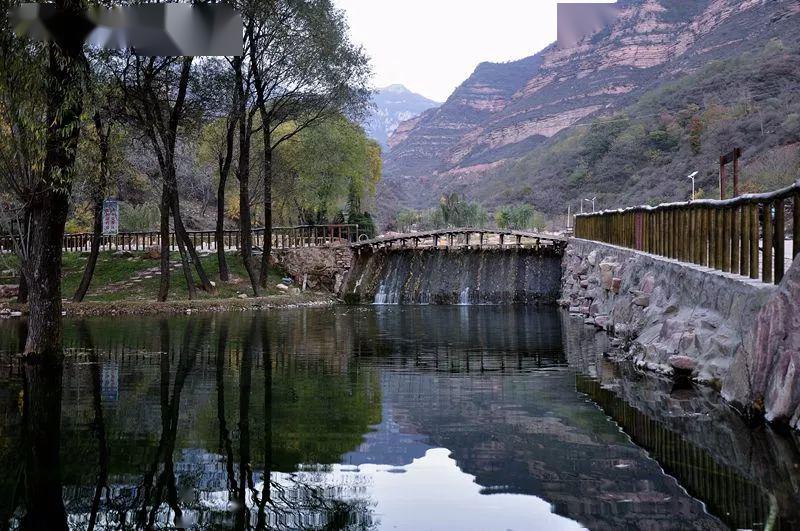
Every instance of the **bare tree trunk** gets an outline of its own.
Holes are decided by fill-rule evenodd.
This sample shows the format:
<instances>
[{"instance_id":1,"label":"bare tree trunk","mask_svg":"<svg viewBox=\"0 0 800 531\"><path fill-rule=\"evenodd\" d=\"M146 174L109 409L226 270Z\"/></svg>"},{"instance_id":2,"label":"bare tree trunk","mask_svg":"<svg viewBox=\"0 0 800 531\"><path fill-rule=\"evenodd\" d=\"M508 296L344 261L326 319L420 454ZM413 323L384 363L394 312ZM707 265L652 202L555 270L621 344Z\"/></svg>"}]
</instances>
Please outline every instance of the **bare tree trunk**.
<instances>
[{"instance_id":1,"label":"bare tree trunk","mask_svg":"<svg viewBox=\"0 0 800 531\"><path fill-rule=\"evenodd\" d=\"M85 298L91 283L99 253L102 234L102 214L103 204L102 199L95 198L93 202L93 228L90 253L80 284L73 297L73 302L81 302Z\"/></svg>"},{"instance_id":2,"label":"bare tree trunk","mask_svg":"<svg viewBox=\"0 0 800 531\"><path fill-rule=\"evenodd\" d=\"M196 298L196 287L194 282L190 264L187 253L186 247L184 241L180 235L178 235L176 230L176 238L182 265L182 269L187 286L188 298L191 300Z\"/></svg>"},{"instance_id":3,"label":"bare tree trunk","mask_svg":"<svg viewBox=\"0 0 800 531\"><path fill-rule=\"evenodd\" d=\"M225 190L232 162L234 137L236 129L236 124L238 113L238 90L234 91L233 105L233 109L229 117L226 132L226 144L224 157L220 157L219 162L219 182L217 194L217 207L216 230L215 236L220 280L226 282L230 280L230 276L226 258L224 235L225 201Z\"/></svg>"},{"instance_id":4,"label":"bare tree trunk","mask_svg":"<svg viewBox=\"0 0 800 531\"><path fill-rule=\"evenodd\" d=\"M269 133L269 123L264 121L263 126L264 173L264 241L260 272L259 283L262 288L266 288L269 270L270 260L272 245L272 156L271 137ZM265 114L262 110L262 122L265 118Z\"/></svg>"},{"instance_id":5,"label":"bare tree trunk","mask_svg":"<svg viewBox=\"0 0 800 531\"><path fill-rule=\"evenodd\" d=\"M220 280L226 282L230 280L230 276L226 258L226 253L224 236L225 196L225 181L220 174L220 182L218 187L217 200L217 215L215 233L215 240L218 263L219 274Z\"/></svg>"},{"instance_id":6,"label":"bare tree trunk","mask_svg":"<svg viewBox=\"0 0 800 531\"><path fill-rule=\"evenodd\" d=\"M27 280L24 273L20 269L18 286L17 303L24 304L28 302L28 289Z\"/></svg>"},{"instance_id":7,"label":"bare tree trunk","mask_svg":"<svg viewBox=\"0 0 800 531\"><path fill-rule=\"evenodd\" d=\"M68 195L50 190L45 190L39 198L36 205L30 207L30 227L26 258L23 263L29 294L29 327L25 350L25 355L56 353L61 353L62 316L61 281L62 242L68 209Z\"/></svg>"},{"instance_id":8,"label":"bare tree trunk","mask_svg":"<svg viewBox=\"0 0 800 531\"><path fill-rule=\"evenodd\" d=\"M172 208L174 228L176 235L182 254L188 251L188 255L195 268L203 290L209 293L215 293L216 289L205 271L195 247L184 226L180 212L180 205L177 191L174 187L172 197ZM181 249L181 244L185 245L185 249ZM173 177L173 184L177 184L176 183Z\"/></svg>"},{"instance_id":9,"label":"bare tree trunk","mask_svg":"<svg viewBox=\"0 0 800 531\"><path fill-rule=\"evenodd\" d=\"M170 209L169 192L166 183L162 183L162 195L160 207L160 285L157 299L160 303L166 301L169 293L170 283L170 232L169 219Z\"/></svg>"},{"instance_id":10,"label":"bare tree trunk","mask_svg":"<svg viewBox=\"0 0 800 531\"><path fill-rule=\"evenodd\" d=\"M233 62L237 85L236 89L239 93L238 101L239 139L239 161L237 171L237 177L239 181L240 231L241 252L243 264L248 274L255 297L259 295L258 281L255 275L252 252L252 234L249 185L251 136L252 132L252 121L247 112L243 73L242 68L242 58L236 57ZM252 31L252 28L248 27L248 31Z\"/></svg>"},{"instance_id":11,"label":"bare tree trunk","mask_svg":"<svg viewBox=\"0 0 800 531\"><path fill-rule=\"evenodd\" d=\"M91 283L99 254L102 231L102 220L103 198L108 180L108 157L110 129L104 130L100 114L96 112L93 118L95 127L99 140L100 162L100 176L92 190L93 208L93 229L90 253L81 282L73 297L73 302L81 302L85 297Z\"/></svg>"}]
</instances>

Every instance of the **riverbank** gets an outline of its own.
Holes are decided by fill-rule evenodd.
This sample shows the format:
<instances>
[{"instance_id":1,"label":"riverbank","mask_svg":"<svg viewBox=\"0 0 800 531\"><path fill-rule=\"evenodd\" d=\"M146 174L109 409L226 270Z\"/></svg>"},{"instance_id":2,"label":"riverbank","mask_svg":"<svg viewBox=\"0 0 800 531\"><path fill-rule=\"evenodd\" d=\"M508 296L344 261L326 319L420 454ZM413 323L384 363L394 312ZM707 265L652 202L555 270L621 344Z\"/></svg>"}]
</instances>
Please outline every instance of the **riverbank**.
<instances>
[{"instance_id":1,"label":"riverbank","mask_svg":"<svg viewBox=\"0 0 800 531\"><path fill-rule=\"evenodd\" d=\"M163 302L131 300L127 301L90 301L78 303L64 301L63 310L66 317L114 316L134 316L229 312L255 311L269 309L285 309L301 307L321 307L336 304L336 299L332 294L321 292L305 292L297 294L286 294L247 298L202 299L190 300L176 300ZM12 303L0 303L0 317L20 317L27 314L27 305Z\"/></svg>"}]
</instances>

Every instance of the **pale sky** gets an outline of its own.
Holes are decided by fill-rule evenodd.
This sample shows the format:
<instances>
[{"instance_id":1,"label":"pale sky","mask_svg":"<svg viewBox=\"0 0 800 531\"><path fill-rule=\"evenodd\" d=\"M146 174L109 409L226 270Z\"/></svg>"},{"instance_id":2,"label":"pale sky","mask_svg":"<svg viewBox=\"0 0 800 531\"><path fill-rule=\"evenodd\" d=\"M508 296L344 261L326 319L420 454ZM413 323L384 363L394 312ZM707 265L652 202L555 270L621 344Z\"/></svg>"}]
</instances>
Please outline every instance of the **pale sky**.
<instances>
[{"instance_id":1,"label":"pale sky","mask_svg":"<svg viewBox=\"0 0 800 531\"><path fill-rule=\"evenodd\" d=\"M398 83L431 99L443 102L460 83L466 79L481 61L505 62L530 56L557 39L556 0L334 0L335 5L346 11L353 41L364 46L372 61L374 74L373 83L376 88ZM582 0L582 2L613 3L608 0Z\"/></svg>"}]
</instances>

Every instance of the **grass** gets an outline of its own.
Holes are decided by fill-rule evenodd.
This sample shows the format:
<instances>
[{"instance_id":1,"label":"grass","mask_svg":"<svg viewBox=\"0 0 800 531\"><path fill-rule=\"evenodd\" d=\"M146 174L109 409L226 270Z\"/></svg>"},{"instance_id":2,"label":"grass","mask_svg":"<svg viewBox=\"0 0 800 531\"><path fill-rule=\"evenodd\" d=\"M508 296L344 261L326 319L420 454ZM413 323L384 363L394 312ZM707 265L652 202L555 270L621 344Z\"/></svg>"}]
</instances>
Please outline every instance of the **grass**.
<instances>
[{"instance_id":1,"label":"grass","mask_svg":"<svg viewBox=\"0 0 800 531\"><path fill-rule=\"evenodd\" d=\"M152 278L142 279L138 282L131 282L132 278L145 271L159 267L159 260L145 258L141 252L134 252L132 257L115 257L111 251L100 252L91 285L85 301L107 301L105 302L155 300L158 291L160 280L159 273L152 273ZM197 299L217 299L234 298L243 293L253 296L245 268L240 257L233 253L227 253L231 281L223 283L219 281L219 269L216 254L202 256L201 261L208 275L216 284L218 293L213 295L197 290ZM80 283L87 260L87 256L77 253L64 253L62 261L62 296L66 299L70 299ZM179 268L171 273L169 300L188 300L188 291L182 270ZM280 292L275 287L284 275L282 271L271 269L269 274L268 289L262 291L261 295L272 295ZM16 269L16 258L4 256L2 269ZM0 277L0 282L16 283L16 277ZM173 253L173 259L178 259L178 253ZM193 277L197 283L197 276L193 270Z\"/></svg>"}]
</instances>

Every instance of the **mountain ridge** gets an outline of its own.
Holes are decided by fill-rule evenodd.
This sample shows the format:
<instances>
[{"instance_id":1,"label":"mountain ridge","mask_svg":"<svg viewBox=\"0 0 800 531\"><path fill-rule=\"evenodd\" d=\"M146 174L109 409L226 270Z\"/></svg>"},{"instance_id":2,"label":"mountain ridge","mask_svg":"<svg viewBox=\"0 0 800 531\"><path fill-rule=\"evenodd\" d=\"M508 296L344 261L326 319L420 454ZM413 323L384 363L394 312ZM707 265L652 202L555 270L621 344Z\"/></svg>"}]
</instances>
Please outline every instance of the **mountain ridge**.
<instances>
[{"instance_id":1,"label":"mountain ridge","mask_svg":"<svg viewBox=\"0 0 800 531\"><path fill-rule=\"evenodd\" d=\"M481 63L441 106L401 124L388 142L381 193L382 220L391 218L391 210L401 207L424 208L432 206L442 192L461 191L467 197L487 196L485 189L493 184L487 181L496 173L551 142L561 132L636 102L639 97L672 79L691 74L713 60L735 57L776 37L800 33L800 2L783 0L693 0L640 0L621 3L622 14L615 24L581 41L577 46L561 50L555 43L527 58L507 63ZM578 194L563 193L565 201Z\"/></svg>"}]
</instances>

